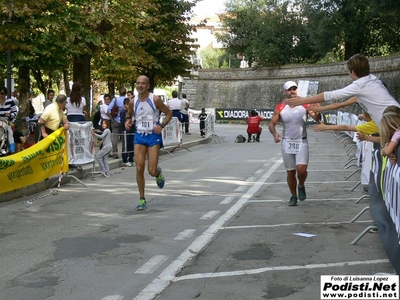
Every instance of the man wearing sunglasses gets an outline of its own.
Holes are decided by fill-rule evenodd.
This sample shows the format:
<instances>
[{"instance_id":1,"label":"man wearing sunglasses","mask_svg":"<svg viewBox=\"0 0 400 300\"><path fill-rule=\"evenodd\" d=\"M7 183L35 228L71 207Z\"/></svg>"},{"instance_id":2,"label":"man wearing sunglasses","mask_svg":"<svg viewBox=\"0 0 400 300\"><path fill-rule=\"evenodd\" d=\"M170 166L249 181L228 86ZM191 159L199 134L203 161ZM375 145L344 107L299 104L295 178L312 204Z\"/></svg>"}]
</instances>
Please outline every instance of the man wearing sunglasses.
<instances>
[{"instance_id":1,"label":"man wearing sunglasses","mask_svg":"<svg viewBox=\"0 0 400 300\"><path fill-rule=\"evenodd\" d=\"M276 106L272 119L269 124L269 130L273 136L275 143L281 142L281 149L284 165L287 171L287 182L291 195L288 206L296 206L298 199L302 201L306 199L305 181L307 177L307 169L309 158L309 151L307 139L306 123L307 113L318 122L320 118L320 114L311 111L307 112L307 105L299 106L289 106L286 102L282 102ZM289 81L284 84L284 96L286 100L297 96L297 84L293 81ZM276 125L280 119L283 125L282 137L276 132Z\"/></svg>"},{"instance_id":2,"label":"man wearing sunglasses","mask_svg":"<svg viewBox=\"0 0 400 300\"><path fill-rule=\"evenodd\" d=\"M7 88L5 87L1 87L0 90L0 117L5 118L9 121L10 121L14 120L16 116L18 111L17 107L12 99L6 99L7 95Z\"/></svg>"}]
</instances>

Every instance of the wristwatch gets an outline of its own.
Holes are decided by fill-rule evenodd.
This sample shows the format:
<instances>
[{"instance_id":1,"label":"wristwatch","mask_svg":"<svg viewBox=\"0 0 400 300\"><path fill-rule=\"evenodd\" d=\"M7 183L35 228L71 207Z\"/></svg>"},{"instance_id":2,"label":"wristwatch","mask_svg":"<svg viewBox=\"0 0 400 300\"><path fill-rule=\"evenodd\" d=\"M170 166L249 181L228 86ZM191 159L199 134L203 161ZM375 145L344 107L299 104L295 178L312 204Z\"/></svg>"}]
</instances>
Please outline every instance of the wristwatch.
<instances>
[{"instance_id":1,"label":"wristwatch","mask_svg":"<svg viewBox=\"0 0 400 300\"><path fill-rule=\"evenodd\" d=\"M165 126L165 124L161 123L159 124L163 129Z\"/></svg>"}]
</instances>

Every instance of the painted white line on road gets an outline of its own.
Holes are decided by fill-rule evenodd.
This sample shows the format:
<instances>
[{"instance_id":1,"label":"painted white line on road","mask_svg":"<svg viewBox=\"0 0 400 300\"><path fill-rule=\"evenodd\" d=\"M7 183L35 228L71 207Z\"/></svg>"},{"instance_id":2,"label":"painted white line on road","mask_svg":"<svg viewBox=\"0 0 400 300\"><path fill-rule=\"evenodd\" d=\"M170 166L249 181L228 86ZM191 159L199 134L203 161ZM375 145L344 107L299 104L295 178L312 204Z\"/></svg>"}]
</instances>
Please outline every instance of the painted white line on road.
<instances>
[{"instance_id":1,"label":"painted white line on road","mask_svg":"<svg viewBox=\"0 0 400 300\"><path fill-rule=\"evenodd\" d=\"M122 300L123 298L123 296L117 295L110 295L112 296L107 296L102 299L103 300Z\"/></svg>"},{"instance_id":2,"label":"painted white line on road","mask_svg":"<svg viewBox=\"0 0 400 300\"><path fill-rule=\"evenodd\" d=\"M222 202L221 200L220 204L228 204L235 198L233 196L230 196L226 197Z\"/></svg>"},{"instance_id":3,"label":"painted white line on road","mask_svg":"<svg viewBox=\"0 0 400 300\"><path fill-rule=\"evenodd\" d=\"M324 181L314 182L306 181L305 185L307 189L307 186L309 184L329 184L346 183L357 183L360 181L349 181L343 180L345 181ZM283 181L285 182L279 182L263 183L266 185L275 185L282 184L287 185L287 181Z\"/></svg>"},{"instance_id":4,"label":"painted white line on road","mask_svg":"<svg viewBox=\"0 0 400 300\"><path fill-rule=\"evenodd\" d=\"M197 230L193 229L187 229L179 233L177 237L174 238L174 240L186 240L192 237L194 233Z\"/></svg>"},{"instance_id":5,"label":"painted white line on road","mask_svg":"<svg viewBox=\"0 0 400 300\"><path fill-rule=\"evenodd\" d=\"M262 173L265 171L262 169L260 169L256 171L255 174L257 175Z\"/></svg>"},{"instance_id":6,"label":"painted white line on road","mask_svg":"<svg viewBox=\"0 0 400 300\"><path fill-rule=\"evenodd\" d=\"M203 273L187 275L175 278L173 281L175 282L185 280L212 278L221 277L236 276L251 275L263 273L273 271L289 271L305 269L309 269L330 268L337 267L363 265L378 264L389 263L389 259L375 259L377 260L356 261L352 261L331 263L327 263L302 265L285 266L269 267L260 268L256 269L235 271L228 272L208 273Z\"/></svg>"},{"instance_id":7,"label":"painted white line on road","mask_svg":"<svg viewBox=\"0 0 400 300\"><path fill-rule=\"evenodd\" d=\"M222 227L226 222L230 220L263 185L263 184L274 172L282 163L282 159L281 158L274 163L274 164L240 199L215 222L202 234L197 239L191 243L191 245L182 252L179 257L175 260L155 279L145 288L141 292L134 300L149 300L153 299L162 292L165 288L169 286L176 277L176 274L180 272L185 265L192 259L211 241L214 236Z\"/></svg>"},{"instance_id":8,"label":"painted white line on road","mask_svg":"<svg viewBox=\"0 0 400 300\"><path fill-rule=\"evenodd\" d=\"M311 199L307 198L306 202L315 201L352 201L360 199L358 198L339 198L341 199L333 198L329 198ZM271 199L269 200L250 200L247 202L252 203L259 203L257 202L263 203L272 202L276 202L289 201L286 199Z\"/></svg>"},{"instance_id":9,"label":"painted white line on road","mask_svg":"<svg viewBox=\"0 0 400 300\"><path fill-rule=\"evenodd\" d=\"M158 267L168 259L168 257L164 255L157 255L153 257L146 263L135 272L137 274L150 274L154 272Z\"/></svg>"},{"instance_id":10,"label":"painted white line on road","mask_svg":"<svg viewBox=\"0 0 400 300\"><path fill-rule=\"evenodd\" d=\"M349 170L345 169L315 169L307 168L307 171L308 173L313 172L322 172L326 173L337 172L349 172ZM277 170L277 172L284 172L286 173L287 171L283 169L281 170ZM306 182L307 184L307 181Z\"/></svg>"},{"instance_id":11,"label":"painted white line on road","mask_svg":"<svg viewBox=\"0 0 400 300\"><path fill-rule=\"evenodd\" d=\"M266 164L265 162L264 167L267 167L271 165L271 163L269 162L267 163Z\"/></svg>"},{"instance_id":12,"label":"painted white line on road","mask_svg":"<svg viewBox=\"0 0 400 300\"><path fill-rule=\"evenodd\" d=\"M243 185L241 186L239 186L233 191L238 192L243 192L247 187Z\"/></svg>"},{"instance_id":13,"label":"painted white line on road","mask_svg":"<svg viewBox=\"0 0 400 300\"><path fill-rule=\"evenodd\" d=\"M250 177L245 180L247 182L253 182L258 178L256 177Z\"/></svg>"},{"instance_id":14,"label":"painted white line on road","mask_svg":"<svg viewBox=\"0 0 400 300\"><path fill-rule=\"evenodd\" d=\"M199 219L211 219L215 216L221 212L219 211L210 211L206 214L204 215Z\"/></svg>"},{"instance_id":15,"label":"painted white line on road","mask_svg":"<svg viewBox=\"0 0 400 300\"><path fill-rule=\"evenodd\" d=\"M348 222L350 221L329 222L312 222L292 223L273 224L267 225L251 225L245 226L247 225L239 226L232 226L222 227L221 229L239 229L260 228L272 228L289 226L308 225L335 225L344 224L365 223L373 223L373 221L371 220L362 220L352 223Z\"/></svg>"}]
</instances>

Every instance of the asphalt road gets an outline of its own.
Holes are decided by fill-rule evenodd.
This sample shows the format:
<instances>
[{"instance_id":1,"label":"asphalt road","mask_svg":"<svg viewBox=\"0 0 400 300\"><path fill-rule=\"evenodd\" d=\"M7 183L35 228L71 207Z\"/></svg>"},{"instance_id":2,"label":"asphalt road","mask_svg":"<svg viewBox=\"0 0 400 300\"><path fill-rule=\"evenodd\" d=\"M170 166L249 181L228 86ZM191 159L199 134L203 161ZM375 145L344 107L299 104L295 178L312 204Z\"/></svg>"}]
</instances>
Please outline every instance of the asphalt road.
<instances>
[{"instance_id":1,"label":"asphalt road","mask_svg":"<svg viewBox=\"0 0 400 300\"><path fill-rule=\"evenodd\" d=\"M163 190L158 189L154 179L146 174L146 195L148 206L146 211L135 211L138 197L133 167L113 169L111 178L97 176L83 180L87 188L76 182L61 186L58 195L42 197L47 192L0 204L0 300L84 300L159 299L164 300L197 299L260 299L311 300L320 299L320 275L369 275L381 272L394 272L382 247L378 234L368 233L355 245L349 244L363 229L372 224L369 213L364 213L355 223L348 223L368 202L355 203L363 194L362 186L350 191L359 180L359 173L345 180L352 170L343 168L348 159L343 143L328 133L315 133L309 130L310 157L309 174L306 184L308 198L296 207L288 207L289 192L286 183L286 175L280 155L280 145L274 143L266 127L259 143L234 143L236 135L245 133L245 125L224 125L216 124L216 135L208 143L174 151L172 155L162 155L160 163L167 181ZM301 234L312 234L308 238Z\"/></svg>"}]
</instances>

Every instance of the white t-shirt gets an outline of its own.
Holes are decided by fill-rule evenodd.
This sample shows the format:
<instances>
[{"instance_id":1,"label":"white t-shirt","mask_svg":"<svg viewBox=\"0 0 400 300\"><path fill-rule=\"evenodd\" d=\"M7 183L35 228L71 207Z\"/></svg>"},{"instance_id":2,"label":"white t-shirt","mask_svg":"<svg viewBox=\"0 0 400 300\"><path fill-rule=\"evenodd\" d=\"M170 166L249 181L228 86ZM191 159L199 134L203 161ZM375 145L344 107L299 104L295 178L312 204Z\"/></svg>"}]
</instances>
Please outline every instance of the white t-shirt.
<instances>
[{"instance_id":1,"label":"white t-shirt","mask_svg":"<svg viewBox=\"0 0 400 300\"><path fill-rule=\"evenodd\" d=\"M75 106L77 105L71 103L70 98L71 97L68 97L66 102L67 115L84 115L83 113L83 109L86 104L86 101L84 97L81 97L81 102L79 106Z\"/></svg>"},{"instance_id":2,"label":"white t-shirt","mask_svg":"<svg viewBox=\"0 0 400 300\"><path fill-rule=\"evenodd\" d=\"M389 106L394 105L400 107L400 104L393 98L380 80L374 75L370 74L370 75L359 78L349 85L341 89L332 91L324 92L324 100L327 101L346 99L356 96L358 102L363 110L365 110L371 117L378 127L384 110Z\"/></svg>"},{"instance_id":3,"label":"white t-shirt","mask_svg":"<svg viewBox=\"0 0 400 300\"><path fill-rule=\"evenodd\" d=\"M188 109L185 109L188 104L189 106L189 101L187 99L183 98L182 100L181 98L181 113L186 115L188 113Z\"/></svg>"},{"instance_id":4,"label":"white t-shirt","mask_svg":"<svg viewBox=\"0 0 400 300\"><path fill-rule=\"evenodd\" d=\"M182 103L180 99L176 98L173 98L169 100L168 99L167 106L170 110L181 110L181 105Z\"/></svg>"},{"instance_id":5,"label":"white t-shirt","mask_svg":"<svg viewBox=\"0 0 400 300\"><path fill-rule=\"evenodd\" d=\"M101 119L110 120L110 116L107 113L108 109L108 105L104 103L100 106L100 111Z\"/></svg>"}]
</instances>

